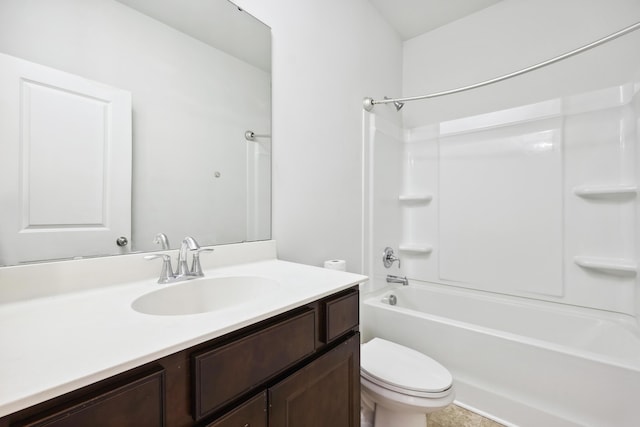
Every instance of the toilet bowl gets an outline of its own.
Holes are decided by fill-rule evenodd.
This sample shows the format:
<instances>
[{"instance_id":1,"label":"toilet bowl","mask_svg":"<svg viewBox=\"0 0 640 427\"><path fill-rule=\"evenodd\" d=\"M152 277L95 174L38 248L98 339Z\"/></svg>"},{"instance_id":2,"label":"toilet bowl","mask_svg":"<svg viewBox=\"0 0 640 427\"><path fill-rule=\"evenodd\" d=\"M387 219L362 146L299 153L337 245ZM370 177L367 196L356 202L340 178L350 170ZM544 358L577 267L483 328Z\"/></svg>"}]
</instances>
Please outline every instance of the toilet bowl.
<instances>
[{"instance_id":1,"label":"toilet bowl","mask_svg":"<svg viewBox=\"0 0 640 427\"><path fill-rule=\"evenodd\" d=\"M368 414L373 414L373 426L378 427L426 427L426 414L443 408L453 402L455 395L452 376L446 368L424 354L404 346L379 338L375 338L361 346L361 384L363 419L368 418ZM372 420L363 420L364 426Z\"/></svg>"}]
</instances>

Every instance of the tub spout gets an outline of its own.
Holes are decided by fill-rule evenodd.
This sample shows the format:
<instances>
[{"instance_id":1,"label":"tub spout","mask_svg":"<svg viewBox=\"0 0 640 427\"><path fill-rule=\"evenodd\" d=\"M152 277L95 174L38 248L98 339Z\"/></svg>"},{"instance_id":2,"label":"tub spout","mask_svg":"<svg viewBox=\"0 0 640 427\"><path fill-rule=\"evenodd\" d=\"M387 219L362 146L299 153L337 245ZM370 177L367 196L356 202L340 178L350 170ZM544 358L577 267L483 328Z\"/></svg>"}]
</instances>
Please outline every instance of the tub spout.
<instances>
[{"instance_id":1,"label":"tub spout","mask_svg":"<svg viewBox=\"0 0 640 427\"><path fill-rule=\"evenodd\" d=\"M399 283L405 286L409 284L406 276L387 275L386 279L387 283Z\"/></svg>"}]
</instances>

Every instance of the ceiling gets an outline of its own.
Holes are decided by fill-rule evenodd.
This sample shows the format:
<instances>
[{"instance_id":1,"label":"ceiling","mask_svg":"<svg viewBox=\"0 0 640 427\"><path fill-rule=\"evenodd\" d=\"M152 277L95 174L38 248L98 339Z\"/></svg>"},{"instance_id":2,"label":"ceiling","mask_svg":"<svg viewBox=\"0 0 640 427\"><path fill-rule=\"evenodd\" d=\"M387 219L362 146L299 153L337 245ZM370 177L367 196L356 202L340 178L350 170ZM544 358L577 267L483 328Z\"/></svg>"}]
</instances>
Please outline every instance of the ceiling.
<instances>
[{"instance_id":1,"label":"ceiling","mask_svg":"<svg viewBox=\"0 0 640 427\"><path fill-rule=\"evenodd\" d=\"M270 70L270 39L269 28L250 18L231 3L225 0L212 1L208 0L183 0L176 8L176 2L151 0L116 0L158 20L265 70ZM497 3L502 0L369 0L389 24L394 28L404 41L471 14ZM211 16L223 16L215 26L209 25ZM241 37L229 37L234 33L231 28Z\"/></svg>"},{"instance_id":2,"label":"ceiling","mask_svg":"<svg viewBox=\"0 0 640 427\"><path fill-rule=\"evenodd\" d=\"M404 41L471 14L497 3L502 0L369 0L385 19L398 33Z\"/></svg>"}]
</instances>

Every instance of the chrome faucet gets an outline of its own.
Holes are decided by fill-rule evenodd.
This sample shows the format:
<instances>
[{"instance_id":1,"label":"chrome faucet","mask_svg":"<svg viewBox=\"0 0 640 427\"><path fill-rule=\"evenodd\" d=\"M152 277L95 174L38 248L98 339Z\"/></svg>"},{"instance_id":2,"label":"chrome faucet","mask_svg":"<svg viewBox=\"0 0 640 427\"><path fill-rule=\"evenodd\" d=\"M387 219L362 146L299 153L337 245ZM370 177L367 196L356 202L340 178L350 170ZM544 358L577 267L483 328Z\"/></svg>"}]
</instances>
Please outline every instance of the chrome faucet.
<instances>
[{"instance_id":1,"label":"chrome faucet","mask_svg":"<svg viewBox=\"0 0 640 427\"><path fill-rule=\"evenodd\" d=\"M183 239L178 255L177 271L174 274L171 264L171 257L166 254L153 254L143 257L148 260L162 258L163 260L163 266L158 283L170 283L180 281L188 280L204 276L201 266L199 256L201 252L209 252L215 250L212 248L201 248L194 238L188 236ZM187 259L189 251L193 252L191 269L188 265ZM164 241L160 236L160 242Z\"/></svg>"},{"instance_id":2,"label":"chrome faucet","mask_svg":"<svg viewBox=\"0 0 640 427\"><path fill-rule=\"evenodd\" d=\"M387 283L398 283L404 285L402 286L407 286L409 285L408 280L406 276L387 275L386 280Z\"/></svg>"},{"instance_id":3,"label":"chrome faucet","mask_svg":"<svg viewBox=\"0 0 640 427\"><path fill-rule=\"evenodd\" d=\"M180 248L178 257L177 264L176 278L181 277L187 278L191 278L196 277L191 275L191 272L188 266L187 259L188 250L192 251L196 251L200 249L200 247L196 241L192 237L187 236L183 240Z\"/></svg>"}]
</instances>

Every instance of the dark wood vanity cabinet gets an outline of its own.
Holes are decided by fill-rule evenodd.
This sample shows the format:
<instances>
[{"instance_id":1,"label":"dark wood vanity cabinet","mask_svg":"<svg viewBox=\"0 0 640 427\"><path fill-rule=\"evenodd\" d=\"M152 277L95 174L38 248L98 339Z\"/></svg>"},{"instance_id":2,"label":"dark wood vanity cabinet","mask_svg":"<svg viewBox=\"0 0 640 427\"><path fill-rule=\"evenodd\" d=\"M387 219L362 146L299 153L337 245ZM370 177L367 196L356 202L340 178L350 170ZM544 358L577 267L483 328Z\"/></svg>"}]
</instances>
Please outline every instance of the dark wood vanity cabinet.
<instances>
[{"instance_id":1,"label":"dark wood vanity cabinet","mask_svg":"<svg viewBox=\"0 0 640 427\"><path fill-rule=\"evenodd\" d=\"M359 339L359 333L351 335L336 347L304 366L274 385L267 388L264 392L242 404L206 426L211 427L359 427L360 423Z\"/></svg>"},{"instance_id":2,"label":"dark wood vanity cabinet","mask_svg":"<svg viewBox=\"0 0 640 427\"><path fill-rule=\"evenodd\" d=\"M140 376L136 375L128 381L100 392L88 394L84 399L78 400L42 416L37 416L30 420L16 425L32 427L72 427L83 426L100 427L115 426L130 427L159 426L164 424L164 370L158 367Z\"/></svg>"},{"instance_id":3,"label":"dark wood vanity cabinet","mask_svg":"<svg viewBox=\"0 0 640 427\"><path fill-rule=\"evenodd\" d=\"M147 364L0 419L0 427L26 426L35 427L75 427L80 426L103 427L177 427L196 426L221 427L359 427L360 390L359 371L359 300L357 287L353 287L261 322Z\"/></svg>"},{"instance_id":4,"label":"dark wood vanity cabinet","mask_svg":"<svg viewBox=\"0 0 640 427\"><path fill-rule=\"evenodd\" d=\"M302 312L224 345L218 346L193 356L194 392L194 417L199 420L209 415L235 399L240 397L253 387L266 381L314 353L315 349L315 310L305 308Z\"/></svg>"},{"instance_id":5,"label":"dark wood vanity cabinet","mask_svg":"<svg viewBox=\"0 0 640 427\"><path fill-rule=\"evenodd\" d=\"M355 334L330 351L289 376L268 390L269 402L269 425L281 427L355 427L360 425L360 411L359 334Z\"/></svg>"},{"instance_id":6,"label":"dark wood vanity cabinet","mask_svg":"<svg viewBox=\"0 0 640 427\"><path fill-rule=\"evenodd\" d=\"M207 427L268 427L267 398L266 390L235 408L206 426Z\"/></svg>"}]
</instances>

